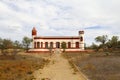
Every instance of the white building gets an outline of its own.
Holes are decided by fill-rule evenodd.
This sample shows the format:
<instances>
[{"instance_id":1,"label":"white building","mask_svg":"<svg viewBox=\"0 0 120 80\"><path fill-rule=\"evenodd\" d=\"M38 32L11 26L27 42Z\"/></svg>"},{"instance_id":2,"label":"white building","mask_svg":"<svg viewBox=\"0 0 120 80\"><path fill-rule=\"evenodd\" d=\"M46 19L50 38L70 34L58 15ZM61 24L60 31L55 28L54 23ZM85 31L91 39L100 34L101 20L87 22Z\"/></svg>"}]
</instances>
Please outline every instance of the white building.
<instances>
[{"instance_id":1,"label":"white building","mask_svg":"<svg viewBox=\"0 0 120 80\"><path fill-rule=\"evenodd\" d=\"M49 52L51 48L53 52L54 51L57 49L57 50L61 50L62 51L63 50L61 45L63 42L67 45L66 46L65 52L79 52L84 51L84 31L79 31L79 32L78 36L37 36L37 30L35 28L35 26L32 30L32 36L33 40L32 45L32 49L28 50L31 52L41 52L41 53L45 52Z\"/></svg>"}]
</instances>

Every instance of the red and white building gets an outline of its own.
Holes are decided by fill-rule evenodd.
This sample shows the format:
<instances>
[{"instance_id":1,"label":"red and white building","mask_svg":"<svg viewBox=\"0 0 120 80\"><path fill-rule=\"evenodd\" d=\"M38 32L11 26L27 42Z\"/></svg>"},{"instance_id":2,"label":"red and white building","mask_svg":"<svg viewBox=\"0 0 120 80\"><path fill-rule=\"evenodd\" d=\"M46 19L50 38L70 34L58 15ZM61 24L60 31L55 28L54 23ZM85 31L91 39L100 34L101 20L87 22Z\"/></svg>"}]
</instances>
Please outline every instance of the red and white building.
<instances>
[{"instance_id":1,"label":"red and white building","mask_svg":"<svg viewBox=\"0 0 120 80\"><path fill-rule=\"evenodd\" d=\"M79 31L78 34L79 32L78 36L37 36L37 30L35 28L35 26L32 30L32 36L33 40L32 45L32 49L28 50L31 52L36 52L40 53L41 51L41 53L45 52L49 52L50 51L49 48L51 48L53 52L54 51L57 49L58 51L58 48L61 52L63 49L61 47L61 43L64 42L66 43L66 47L65 51L68 52L79 52L84 51L84 31Z\"/></svg>"}]
</instances>

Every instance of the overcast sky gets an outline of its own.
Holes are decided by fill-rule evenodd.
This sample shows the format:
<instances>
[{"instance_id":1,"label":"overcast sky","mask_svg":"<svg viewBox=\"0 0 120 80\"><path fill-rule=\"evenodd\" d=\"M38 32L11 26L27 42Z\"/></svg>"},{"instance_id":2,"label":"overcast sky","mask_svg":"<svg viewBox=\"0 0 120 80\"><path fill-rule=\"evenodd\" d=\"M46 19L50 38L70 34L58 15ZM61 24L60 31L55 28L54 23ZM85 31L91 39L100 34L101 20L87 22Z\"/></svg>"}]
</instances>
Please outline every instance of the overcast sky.
<instances>
[{"instance_id":1,"label":"overcast sky","mask_svg":"<svg viewBox=\"0 0 120 80\"><path fill-rule=\"evenodd\" d=\"M115 35L116 36L120 36L120 0L0 0L0 37L3 38L9 38L13 40L23 40L21 39L25 36L31 37L31 31L33 27L36 27L39 36L77 36L79 30L84 30L85 32L85 41L87 44L87 45L92 43L93 42L95 37L101 35L106 35L111 36Z\"/></svg>"}]
</instances>

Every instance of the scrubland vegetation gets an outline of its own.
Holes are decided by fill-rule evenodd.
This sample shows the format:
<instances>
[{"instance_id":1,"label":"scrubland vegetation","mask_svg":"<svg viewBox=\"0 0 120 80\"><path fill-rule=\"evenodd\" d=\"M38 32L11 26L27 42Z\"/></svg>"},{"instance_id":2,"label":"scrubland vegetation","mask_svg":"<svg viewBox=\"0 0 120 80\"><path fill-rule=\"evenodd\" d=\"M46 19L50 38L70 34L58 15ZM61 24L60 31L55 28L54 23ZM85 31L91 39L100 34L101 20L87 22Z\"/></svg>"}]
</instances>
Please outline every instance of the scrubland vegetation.
<instances>
[{"instance_id":1,"label":"scrubland vegetation","mask_svg":"<svg viewBox=\"0 0 120 80\"><path fill-rule=\"evenodd\" d=\"M39 57L39 58L33 56L23 55L19 55L21 54L14 56L16 57L10 56L8 56L0 55L0 79L3 80L30 80L34 79L33 74L34 71L38 69L42 69L45 65L49 63L49 60L45 59Z\"/></svg>"},{"instance_id":2,"label":"scrubland vegetation","mask_svg":"<svg viewBox=\"0 0 120 80\"><path fill-rule=\"evenodd\" d=\"M105 52L109 52L113 51L118 50L120 49L120 41L118 36L112 36L111 39L110 38L109 40L107 35L103 35L101 36L97 36L95 39L96 42L100 44L99 45L94 43L92 43L92 45L88 48L93 49L96 51L100 51L100 50Z\"/></svg>"},{"instance_id":3,"label":"scrubland vegetation","mask_svg":"<svg viewBox=\"0 0 120 80\"><path fill-rule=\"evenodd\" d=\"M99 45L98 45L94 43L86 49L88 49L92 50L92 51L77 53L64 53L64 56L70 60L71 61L73 61L69 64L75 64L79 69L81 71L89 78L87 79L94 80L120 80L120 42L118 38L119 38L118 36L114 36L110 39L109 40L107 35L102 35L104 36L99 36L95 38L95 41L99 43Z\"/></svg>"},{"instance_id":4,"label":"scrubland vegetation","mask_svg":"<svg viewBox=\"0 0 120 80\"><path fill-rule=\"evenodd\" d=\"M71 66L74 68L73 64L75 64L78 68L81 71L91 80L119 80L120 78L120 42L118 38L118 36L114 36L110 39L108 39L107 35L102 35L104 36L99 36L95 38L95 41L101 43L98 45L94 43L90 46L86 48L88 49L88 48L92 50L92 52L88 52L82 53L84 52L76 53L65 53L65 50L64 51L63 56L69 59ZM38 69L42 69L45 65L49 63L49 60L47 59L43 59L42 57L38 57L25 55L17 54L20 52L25 50L26 53L29 49L30 44L32 40L30 38L26 37L24 37L21 43L18 41L12 41L9 39L2 39L0 38L0 75L0 79L3 80L30 80L34 79L33 75L32 75L34 71ZM26 54L28 54L27 52ZM45 55L47 55L46 53ZM75 70L76 72L76 69Z\"/></svg>"},{"instance_id":5,"label":"scrubland vegetation","mask_svg":"<svg viewBox=\"0 0 120 80\"><path fill-rule=\"evenodd\" d=\"M42 69L45 65L49 63L49 60L47 59L43 59L42 57L38 57L39 55L36 57L33 55L34 56L30 55L28 54L30 53L24 53L28 51L30 44L32 40L30 38L26 37L24 37L22 41L22 42L17 41L13 41L9 39L4 39L0 38L0 80L30 80L34 79L33 72L38 69Z\"/></svg>"},{"instance_id":6,"label":"scrubland vegetation","mask_svg":"<svg viewBox=\"0 0 120 80\"><path fill-rule=\"evenodd\" d=\"M114 55L116 54L112 52L111 55L107 56L106 56L104 52L95 52L91 53L67 53L63 55L66 55L69 60L70 58L73 62L79 69L81 71L91 80L119 80L120 78L120 55Z\"/></svg>"}]
</instances>

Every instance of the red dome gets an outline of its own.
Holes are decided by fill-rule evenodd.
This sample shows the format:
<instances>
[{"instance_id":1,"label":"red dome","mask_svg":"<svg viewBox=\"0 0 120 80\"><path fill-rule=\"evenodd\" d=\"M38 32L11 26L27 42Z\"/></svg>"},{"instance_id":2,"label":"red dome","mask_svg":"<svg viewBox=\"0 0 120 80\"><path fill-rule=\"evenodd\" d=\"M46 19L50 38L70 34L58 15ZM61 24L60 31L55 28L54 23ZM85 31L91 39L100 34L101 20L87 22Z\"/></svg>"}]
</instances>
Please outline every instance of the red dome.
<instances>
[{"instance_id":1,"label":"red dome","mask_svg":"<svg viewBox=\"0 0 120 80\"><path fill-rule=\"evenodd\" d=\"M32 35L37 35L37 32L34 26L32 30Z\"/></svg>"}]
</instances>

